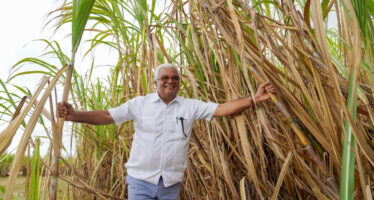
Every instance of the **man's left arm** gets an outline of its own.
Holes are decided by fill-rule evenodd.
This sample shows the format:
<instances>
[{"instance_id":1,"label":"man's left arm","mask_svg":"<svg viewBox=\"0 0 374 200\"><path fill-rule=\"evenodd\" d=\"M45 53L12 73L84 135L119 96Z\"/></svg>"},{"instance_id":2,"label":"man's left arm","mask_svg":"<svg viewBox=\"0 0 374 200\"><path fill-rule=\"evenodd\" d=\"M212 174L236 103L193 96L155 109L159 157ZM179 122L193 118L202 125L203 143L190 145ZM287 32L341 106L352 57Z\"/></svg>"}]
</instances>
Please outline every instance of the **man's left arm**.
<instances>
[{"instance_id":1,"label":"man's left arm","mask_svg":"<svg viewBox=\"0 0 374 200\"><path fill-rule=\"evenodd\" d=\"M232 101L221 104L219 104L213 116L217 117L222 116L228 116L236 114L250 107L254 106L254 105L265 101L269 99L270 97L268 93L272 93L272 94L276 93L274 88L270 82L266 82L259 87L254 97L254 100L250 97L245 98Z\"/></svg>"}]
</instances>

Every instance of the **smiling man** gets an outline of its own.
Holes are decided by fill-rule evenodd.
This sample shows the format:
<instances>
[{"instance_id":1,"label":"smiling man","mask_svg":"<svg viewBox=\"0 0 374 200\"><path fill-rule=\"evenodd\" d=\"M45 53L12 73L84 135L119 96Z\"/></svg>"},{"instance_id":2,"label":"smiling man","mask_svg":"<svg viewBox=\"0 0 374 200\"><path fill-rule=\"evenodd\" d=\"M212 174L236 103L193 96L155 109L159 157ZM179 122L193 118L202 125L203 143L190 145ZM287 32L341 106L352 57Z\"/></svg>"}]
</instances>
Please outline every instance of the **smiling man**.
<instances>
[{"instance_id":1,"label":"smiling man","mask_svg":"<svg viewBox=\"0 0 374 200\"><path fill-rule=\"evenodd\" d=\"M192 128L194 122L200 119L204 119L209 121L215 116L229 116L242 111L252 106L256 103L260 103L269 99L268 92L274 93L274 88L270 83L266 83L260 86L254 96L255 100L249 97L221 104L209 102L209 103L194 99L190 99L177 96L179 90L180 76L179 72L176 66L171 64L163 64L158 66L155 72L155 84L158 92L142 96L136 97L115 108L109 110L81 112L74 110L71 104L64 102L58 104L59 117L64 117L68 121L93 124L98 125L115 123L118 125L126 121L134 120L135 131L129 159L125 166L126 166L128 174L126 179L128 184L128 196L130 200L163 199L179 199L180 187L186 167L188 146Z\"/></svg>"}]
</instances>

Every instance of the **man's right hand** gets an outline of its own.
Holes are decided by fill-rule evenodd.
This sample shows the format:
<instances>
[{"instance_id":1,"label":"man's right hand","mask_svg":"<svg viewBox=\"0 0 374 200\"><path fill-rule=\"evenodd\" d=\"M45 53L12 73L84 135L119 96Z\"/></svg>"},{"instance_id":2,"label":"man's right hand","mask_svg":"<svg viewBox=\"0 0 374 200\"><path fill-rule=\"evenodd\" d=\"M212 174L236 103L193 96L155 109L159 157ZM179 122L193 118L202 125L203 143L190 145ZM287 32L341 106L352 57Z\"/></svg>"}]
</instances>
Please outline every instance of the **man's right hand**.
<instances>
[{"instance_id":1,"label":"man's right hand","mask_svg":"<svg viewBox=\"0 0 374 200\"><path fill-rule=\"evenodd\" d=\"M86 123L96 125L104 125L114 123L114 121L110 114L107 110L81 111L75 111L72 105L64 101L65 102L60 102L57 104L57 108L58 116L59 117L65 118L66 121L69 121L81 123Z\"/></svg>"},{"instance_id":2,"label":"man's right hand","mask_svg":"<svg viewBox=\"0 0 374 200\"><path fill-rule=\"evenodd\" d=\"M58 117L64 118L67 121L73 121L75 111L72 105L64 101L63 102L59 102L57 105Z\"/></svg>"}]
</instances>

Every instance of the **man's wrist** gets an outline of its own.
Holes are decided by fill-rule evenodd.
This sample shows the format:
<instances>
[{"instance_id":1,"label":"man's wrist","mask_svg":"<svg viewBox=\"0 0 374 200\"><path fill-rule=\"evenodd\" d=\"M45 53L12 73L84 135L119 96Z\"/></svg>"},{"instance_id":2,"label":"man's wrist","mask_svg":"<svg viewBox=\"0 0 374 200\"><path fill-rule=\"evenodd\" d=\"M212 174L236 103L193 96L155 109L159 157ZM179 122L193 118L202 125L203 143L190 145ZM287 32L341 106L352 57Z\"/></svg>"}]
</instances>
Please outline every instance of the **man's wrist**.
<instances>
[{"instance_id":1,"label":"man's wrist","mask_svg":"<svg viewBox=\"0 0 374 200\"><path fill-rule=\"evenodd\" d=\"M80 114L76 111L73 112L73 114L72 112L68 118L66 118L67 121L76 122L76 120L77 116L75 115Z\"/></svg>"},{"instance_id":2,"label":"man's wrist","mask_svg":"<svg viewBox=\"0 0 374 200\"><path fill-rule=\"evenodd\" d=\"M254 106L256 104L256 100L255 102L254 99L250 96L248 97L250 102L250 106Z\"/></svg>"}]
</instances>

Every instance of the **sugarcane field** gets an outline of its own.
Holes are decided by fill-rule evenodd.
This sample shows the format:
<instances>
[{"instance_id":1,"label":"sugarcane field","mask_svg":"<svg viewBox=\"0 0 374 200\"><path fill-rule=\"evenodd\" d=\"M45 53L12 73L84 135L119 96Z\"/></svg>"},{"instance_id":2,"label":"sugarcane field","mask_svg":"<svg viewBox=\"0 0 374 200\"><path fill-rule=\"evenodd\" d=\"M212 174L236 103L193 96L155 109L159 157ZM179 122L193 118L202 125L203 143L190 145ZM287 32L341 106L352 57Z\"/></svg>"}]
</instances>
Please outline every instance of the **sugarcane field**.
<instances>
[{"instance_id":1,"label":"sugarcane field","mask_svg":"<svg viewBox=\"0 0 374 200\"><path fill-rule=\"evenodd\" d=\"M18 53L21 59L0 66L9 70L0 77L0 200L26 199L31 200L96 200L103 199L126 200L170 199L175 200L279 200L374 200L374 0L63 0L55 0L42 14L45 20L35 20L30 25L52 30L45 38L33 38L25 43L38 44L41 54ZM27 30L13 37L29 34Z\"/></svg>"}]
</instances>

